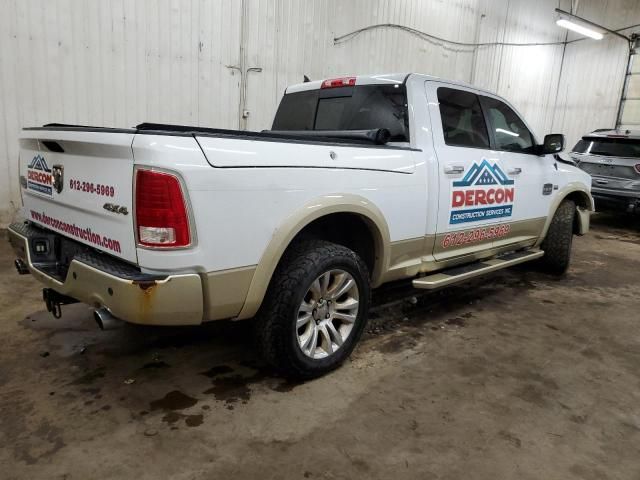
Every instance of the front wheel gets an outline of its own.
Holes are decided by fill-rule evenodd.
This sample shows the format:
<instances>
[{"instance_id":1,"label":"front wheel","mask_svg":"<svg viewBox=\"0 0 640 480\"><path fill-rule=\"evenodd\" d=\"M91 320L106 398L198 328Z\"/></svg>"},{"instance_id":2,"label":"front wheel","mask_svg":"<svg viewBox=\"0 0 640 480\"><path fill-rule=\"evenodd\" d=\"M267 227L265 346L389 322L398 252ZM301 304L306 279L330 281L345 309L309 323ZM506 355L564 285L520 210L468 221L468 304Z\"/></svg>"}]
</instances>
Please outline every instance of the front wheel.
<instances>
[{"instance_id":1,"label":"front wheel","mask_svg":"<svg viewBox=\"0 0 640 480\"><path fill-rule=\"evenodd\" d=\"M552 274L563 275L569 267L573 235L573 228L576 206L572 200L564 200L557 209L553 217L546 236L541 245L541 249L545 252L541 260L543 267Z\"/></svg>"},{"instance_id":2,"label":"front wheel","mask_svg":"<svg viewBox=\"0 0 640 480\"><path fill-rule=\"evenodd\" d=\"M343 246L320 240L307 240L292 246L285 254L273 277L256 321L258 345L265 360L285 376L300 379L318 377L338 367L351 353L360 337L365 326L370 298L370 287L367 267L356 253Z\"/></svg>"}]
</instances>

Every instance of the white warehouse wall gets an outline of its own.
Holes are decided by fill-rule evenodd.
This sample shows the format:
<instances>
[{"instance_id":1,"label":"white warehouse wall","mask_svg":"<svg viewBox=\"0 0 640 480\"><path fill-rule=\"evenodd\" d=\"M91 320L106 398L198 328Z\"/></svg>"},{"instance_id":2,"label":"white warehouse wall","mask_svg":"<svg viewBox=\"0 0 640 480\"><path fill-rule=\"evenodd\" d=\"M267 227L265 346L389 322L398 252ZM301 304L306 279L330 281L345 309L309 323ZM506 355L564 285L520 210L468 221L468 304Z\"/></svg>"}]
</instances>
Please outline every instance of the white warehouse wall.
<instances>
[{"instance_id":1,"label":"white warehouse wall","mask_svg":"<svg viewBox=\"0 0 640 480\"><path fill-rule=\"evenodd\" d=\"M0 153L0 226L8 223L20 202L17 178L17 138L22 127L54 122L104 126L131 126L147 120L227 128L267 129L286 84L300 82L304 73L314 79L345 74L402 71L416 71L468 82L505 96L522 112L539 137L551 131L566 133L570 145L585 131L614 125L628 51L623 41L610 35L600 42L589 40L545 46L454 46L389 27L373 29L334 45L334 38L374 24L395 23L453 41L468 43L545 43L576 39L555 25L554 8L571 9L570 0L227 0L0 0ZM640 23L640 3L636 0L573 0L574 12L615 29ZM241 98L249 118L241 119ZM252 67L260 67L261 72L238 73Z\"/></svg>"}]
</instances>

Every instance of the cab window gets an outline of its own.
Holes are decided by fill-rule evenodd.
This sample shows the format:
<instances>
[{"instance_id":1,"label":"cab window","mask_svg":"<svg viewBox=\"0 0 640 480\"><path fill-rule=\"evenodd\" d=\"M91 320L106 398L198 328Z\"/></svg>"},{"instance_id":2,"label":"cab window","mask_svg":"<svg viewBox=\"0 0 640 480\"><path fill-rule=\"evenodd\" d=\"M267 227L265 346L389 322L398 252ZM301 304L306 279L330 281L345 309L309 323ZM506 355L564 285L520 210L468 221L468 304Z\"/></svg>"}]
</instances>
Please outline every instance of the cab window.
<instances>
[{"instance_id":1,"label":"cab window","mask_svg":"<svg viewBox=\"0 0 640 480\"><path fill-rule=\"evenodd\" d=\"M489 138L487 128L477 95L470 92L443 87L439 87L437 91L440 112L445 143L450 146L467 147L489 149Z\"/></svg>"},{"instance_id":2,"label":"cab window","mask_svg":"<svg viewBox=\"0 0 640 480\"><path fill-rule=\"evenodd\" d=\"M534 143L533 136L524 123L514 111L509 106L502 102L493 98L481 96L482 107L488 117L495 141L495 149L500 150L524 153L534 153Z\"/></svg>"},{"instance_id":3,"label":"cab window","mask_svg":"<svg viewBox=\"0 0 640 480\"><path fill-rule=\"evenodd\" d=\"M409 134L408 105L405 85L380 85L376 84L326 89L317 89L293 93L285 94L276 113L272 128L274 130L362 130L384 128L389 130L392 142L409 142Z\"/></svg>"}]
</instances>

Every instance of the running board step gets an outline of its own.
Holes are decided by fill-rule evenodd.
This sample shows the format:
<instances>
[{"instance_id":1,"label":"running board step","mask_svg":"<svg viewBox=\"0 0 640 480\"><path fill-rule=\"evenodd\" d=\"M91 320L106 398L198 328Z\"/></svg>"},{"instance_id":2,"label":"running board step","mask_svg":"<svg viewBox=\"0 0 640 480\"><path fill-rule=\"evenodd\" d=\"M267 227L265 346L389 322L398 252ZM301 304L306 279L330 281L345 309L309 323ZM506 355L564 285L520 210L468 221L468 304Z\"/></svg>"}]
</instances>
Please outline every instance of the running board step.
<instances>
[{"instance_id":1,"label":"running board step","mask_svg":"<svg viewBox=\"0 0 640 480\"><path fill-rule=\"evenodd\" d=\"M508 267L536 259L542 257L545 253L541 250L523 250L525 251L514 252L499 256L479 262L450 269L413 280L413 284L414 288L425 289L434 289L443 287Z\"/></svg>"}]
</instances>

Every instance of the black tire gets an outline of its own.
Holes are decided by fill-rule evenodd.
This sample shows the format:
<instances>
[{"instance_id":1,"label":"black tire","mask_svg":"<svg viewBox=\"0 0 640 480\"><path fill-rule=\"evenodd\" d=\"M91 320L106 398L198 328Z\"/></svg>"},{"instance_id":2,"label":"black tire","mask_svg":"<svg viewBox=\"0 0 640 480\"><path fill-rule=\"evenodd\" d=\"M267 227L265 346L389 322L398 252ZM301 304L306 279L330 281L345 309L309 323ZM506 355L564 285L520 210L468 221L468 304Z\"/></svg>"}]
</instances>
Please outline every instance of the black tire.
<instances>
[{"instance_id":1,"label":"black tire","mask_svg":"<svg viewBox=\"0 0 640 480\"><path fill-rule=\"evenodd\" d=\"M564 200L555 212L546 236L540 247L545 253L541 260L542 267L550 273L557 275L563 275L569 268L573 235L573 229L576 206L572 200Z\"/></svg>"},{"instance_id":2,"label":"black tire","mask_svg":"<svg viewBox=\"0 0 640 480\"><path fill-rule=\"evenodd\" d=\"M271 280L266 296L256 318L256 335L258 348L264 360L280 374L288 378L301 380L320 376L336 368L351 354L365 327L370 300L370 286L367 266L357 254L344 246L321 240L305 240L292 245L285 253ZM342 345L332 354L325 358L315 359L304 354L299 344L296 323L301 302L308 291L312 282L326 271L340 269L350 274L357 285L359 297L358 309L353 327Z\"/></svg>"}]
</instances>

